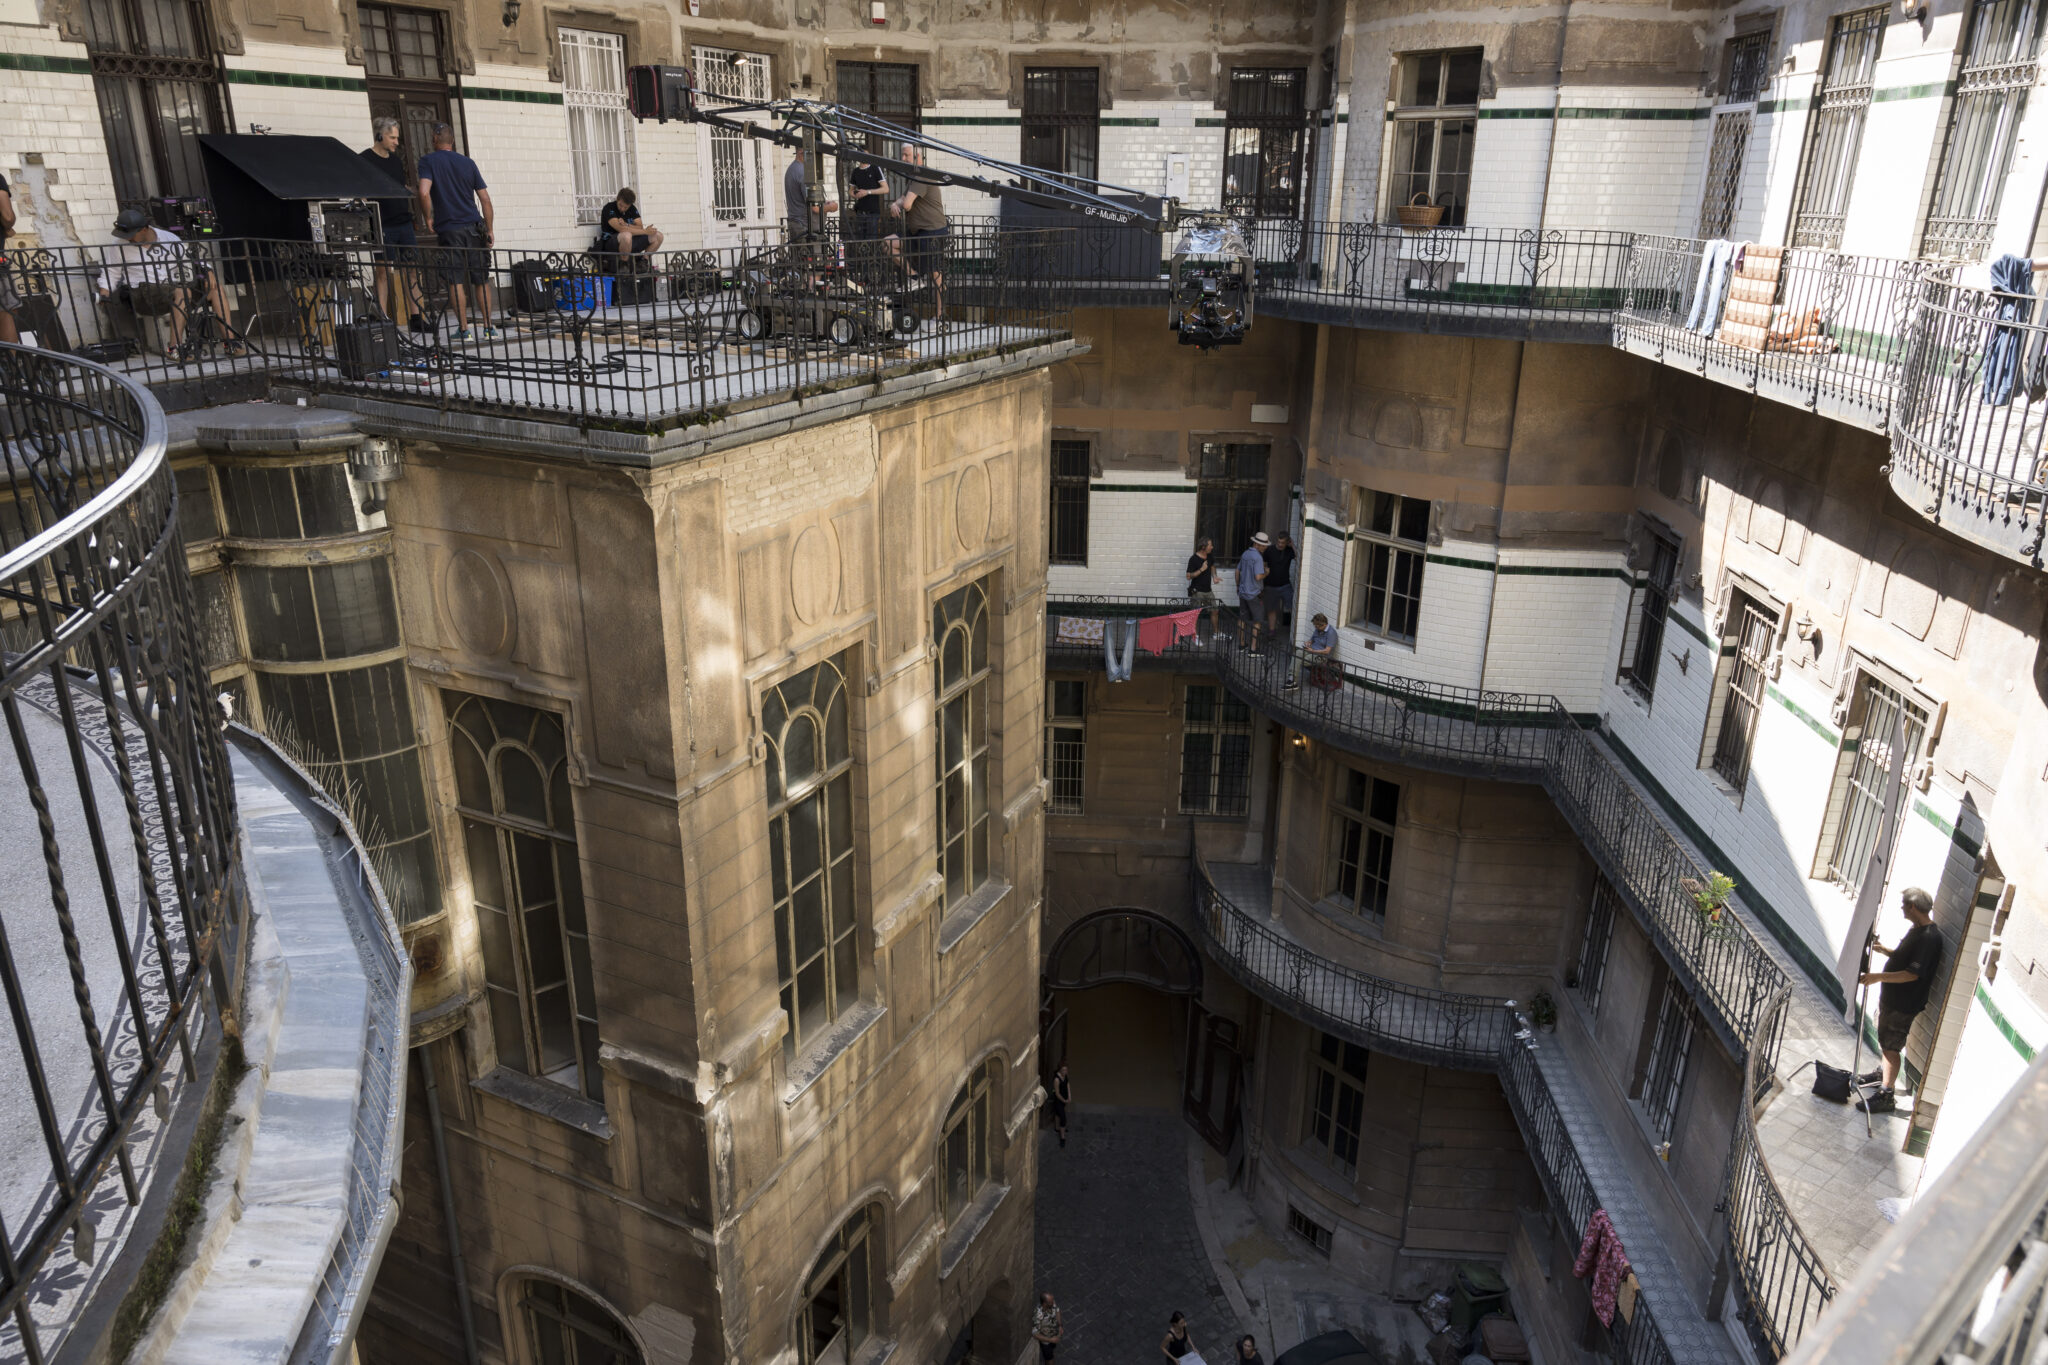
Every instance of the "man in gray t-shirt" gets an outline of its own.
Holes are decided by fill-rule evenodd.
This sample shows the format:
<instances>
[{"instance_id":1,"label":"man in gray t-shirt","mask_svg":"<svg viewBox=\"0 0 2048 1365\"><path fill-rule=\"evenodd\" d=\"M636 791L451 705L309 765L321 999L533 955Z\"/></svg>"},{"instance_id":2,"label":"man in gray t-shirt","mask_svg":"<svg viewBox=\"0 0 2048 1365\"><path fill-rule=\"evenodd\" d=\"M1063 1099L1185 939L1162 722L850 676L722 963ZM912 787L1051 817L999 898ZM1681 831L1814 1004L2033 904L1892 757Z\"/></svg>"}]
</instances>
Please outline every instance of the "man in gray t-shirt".
<instances>
[{"instance_id":1,"label":"man in gray t-shirt","mask_svg":"<svg viewBox=\"0 0 2048 1365\"><path fill-rule=\"evenodd\" d=\"M793 244L810 240L812 233L812 223L809 206L806 200L807 185L804 153L799 147L785 171L783 179L789 242ZM837 213L839 206L837 201L828 201L823 206L826 213Z\"/></svg>"}]
</instances>

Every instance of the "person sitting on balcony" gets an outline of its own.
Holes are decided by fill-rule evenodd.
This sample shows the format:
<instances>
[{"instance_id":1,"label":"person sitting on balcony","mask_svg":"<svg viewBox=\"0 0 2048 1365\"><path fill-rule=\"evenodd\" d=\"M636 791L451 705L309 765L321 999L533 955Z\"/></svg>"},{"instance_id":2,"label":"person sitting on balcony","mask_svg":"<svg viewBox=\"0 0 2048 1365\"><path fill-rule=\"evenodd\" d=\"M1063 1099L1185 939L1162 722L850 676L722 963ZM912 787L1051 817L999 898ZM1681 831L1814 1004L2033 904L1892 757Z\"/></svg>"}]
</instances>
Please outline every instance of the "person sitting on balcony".
<instances>
[{"instance_id":1,"label":"person sitting on balcony","mask_svg":"<svg viewBox=\"0 0 2048 1365\"><path fill-rule=\"evenodd\" d=\"M632 188L621 188L613 201L602 210L602 228L595 248L598 253L620 256L622 269L631 270L660 249L665 236L655 225L642 223L637 207L637 196ZM643 258L638 264L631 259L636 256Z\"/></svg>"},{"instance_id":2,"label":"person sitting on balcony","mask_svg":"<svg viewBox=\"0 0 2048 1365\"><path fill-rule=\"evenodd\" d=\"M1337 638L1326 614L1318 612L1312 618L1313 631L1301 650L1308 662L1309 680L1311 685L1324 690L1333 690L1341 684L1341 672L1335 660ZM1295 690L1298 686L1298 679L1291 676L1286 685L1287 690Z\"/></svg>"},{"instance_id":3,"label":"person sitting on balcony","mask_svg":"<svg viewBox=\"0 0 2048 1365\"><path fill-rule=\"evenodd\" d=\"M244 347L229 329L229 312L216 275L204 262L179 249L180 238L173 230L152 225L141 208L123 209L113 224L112 235L125 245L111 254L118 267L111 276L102 276L98 289L101 300L123 303L136 317L166 317L170 359L182 361L193 357L193 348L186 343L186 324L196 290L218 328L229 333L222 344L229 355L239 355Z\"/></svg>"},{"instance_id":4,"label":"person sitting on balcony","mask_svg":"<svg viewBox=\"0 0 2048 1365\"><path fill-rule=\"evenodd\" d=\"M1894 1089L1901 1066L1901 1055L1914 1020L1926 1006L1942 956L1943 942L1931 919L1932 897L1926 890L1913 886L1901 892L1901 908L1911 927L1891 951L1873 937L1871 946L1874 953L1889 952L1883 972L1862 972L1859 983L1880 985L1877 1031L1883 1066L1856 1078L1860 1084L1880 1083L1879 1089L1858 1102L1858 1108L1874 1114L1892 1112L1897 1108Z\"/></svg>"}]
</instances>

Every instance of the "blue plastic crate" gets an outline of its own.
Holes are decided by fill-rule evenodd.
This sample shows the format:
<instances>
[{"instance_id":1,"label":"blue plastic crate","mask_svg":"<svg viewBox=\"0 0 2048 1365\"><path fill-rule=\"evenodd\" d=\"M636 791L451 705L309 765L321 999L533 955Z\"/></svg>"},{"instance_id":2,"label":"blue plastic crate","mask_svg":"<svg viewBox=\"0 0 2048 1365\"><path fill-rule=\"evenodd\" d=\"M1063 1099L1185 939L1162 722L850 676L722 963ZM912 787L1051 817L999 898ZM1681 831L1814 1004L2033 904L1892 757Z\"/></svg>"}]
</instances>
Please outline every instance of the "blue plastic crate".
<instances>
[{"instance_id":1,"label":"blue plastic crate","mask_svg":"<svg viewBox=\"0 0 2048 1365\"><path fill-rule=\"evenodd\" d=\"M611 305L613 280L608 276L579 276L553 277L546 281L556 309L567 312L583 311Z\"/></svg>"}]
</instances>

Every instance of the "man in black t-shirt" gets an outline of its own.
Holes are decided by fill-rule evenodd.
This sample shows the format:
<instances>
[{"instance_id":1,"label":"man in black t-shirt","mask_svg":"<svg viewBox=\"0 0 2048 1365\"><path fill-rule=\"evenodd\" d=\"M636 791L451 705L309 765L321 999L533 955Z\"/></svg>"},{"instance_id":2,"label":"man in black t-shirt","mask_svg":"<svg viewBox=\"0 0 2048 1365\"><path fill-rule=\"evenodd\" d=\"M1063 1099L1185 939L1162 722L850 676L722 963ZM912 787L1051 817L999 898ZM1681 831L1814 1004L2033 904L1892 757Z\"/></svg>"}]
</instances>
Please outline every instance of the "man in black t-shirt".
<instances>
[{"instance_id":1,"label":"man in black t-shirt","mask_svg":"<svg viewBox=\"0 0 2048 1365\"><path fill-rule=\"evenodd\" d=\"M1270 638L1285 638L1283 634L1284 618L1291 617L1295 602L1296 586L1292 580L1292 570L1298 557L1289 534L1282 532L1272 547L1263 552L1269 573L1263 584L1262 600L1266 609Z\"/></svg>"},{"instance_id":2,"label":"man in black t-shirt","mask_svg":"<svg viewBox=\"0 0 2048 1365\"><path fill-rule=\"evenodd\" d=\"M412 213L412 188L408 183L399 121L390 115L373 118L373 144L359 154L373 172L391 181L396 196L378 200L381 248L374 253L374 281L379 310L388 318L396 317L392 288L392 269L396 265L405 288L411 328L415 331L431 331L424 317L423 302L415 270L407 268L418 263L416 231Z\"/></svg>"},{"instance_id":3,"label":"man in black t-shirt","mask_svg":"<svg viewBox=\"0 0 2048 1365\"><path fill-rule=\"evenodd\" d=\"M662 232L652 225L643 223L637 208L637 194L630 188L622 188L613 201L602 210L602 226L596 249L601 253L630 257L636 255L651 255L659 250L664 239Z\"/></svg>"},{"instance_id":4,"label":"man in black t-shirt","mask_svg":"<svg viewBox=\"0 0 2048 1365\"><path fill-rule=\"evenodd\" d=\"M882 209L889 192L883 170L871 160L863 160L847 172L847 181L851 194L851 215L847 235L853 240L878 240L882 238Z\"/></svg>"},{"instance_id":5,"label":"man in black t-shirt","mask_svg":"<svg viewBox=\"0 0 2048 1365\"><path fill-rule=\"evenodd\" d=\"M1883 972L1862 972L1859 983L1880 985L1877 1033L1883 1067L1856 1078L1862 1083L1881 1082L1880 1088L1857 1105L1870 1113L1893 1112L1896 1107L1894 1089L1901 1065L1901 1055L1913 1022L1927 1004L1942 957L1942 937L1931 921L1932 899L1928 892L1915 886L1901 892L1901 908L1911 927L1889 954ZM1880 953L1889 951L1873 937L1872 950Z\"/></svg>"},{"instance_id":6,"label":"man in black t-shirt","mask_svg":"<svg viewBox=\"0 0 2048 1365\"><path fill-rule=\"evenodd\" d=\"M1213 555L1214 543L1211 538L1203 537L1198 542L1193 553L1188 560L1184 577L1188 583L1187 596L1197 607L1206 607L1209 631L1213 637L1217 624L1216 608L1217 603L1213 588Z\"/></svg>"}]
</instances>

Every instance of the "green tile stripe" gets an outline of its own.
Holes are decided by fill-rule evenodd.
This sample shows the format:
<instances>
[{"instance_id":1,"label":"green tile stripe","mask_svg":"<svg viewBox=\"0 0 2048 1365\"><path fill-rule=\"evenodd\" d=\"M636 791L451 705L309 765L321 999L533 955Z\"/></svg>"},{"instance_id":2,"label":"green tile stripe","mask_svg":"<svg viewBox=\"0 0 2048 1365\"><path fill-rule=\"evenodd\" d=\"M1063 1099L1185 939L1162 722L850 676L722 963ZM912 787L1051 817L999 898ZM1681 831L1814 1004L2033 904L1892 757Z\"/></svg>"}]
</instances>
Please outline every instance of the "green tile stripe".
<instances>
[{"instance_id":1,"label":"green tile stripe","mask_svg":"<svg viewBox=\"0 0 2048 1365\"><path fill-rule=\"evenodd\" d=\"M1194 121L1197 128L1221 128L1226 126L1228 120L1217 118L1198 118Z\"/></svg>"},{"instance_id":2,"label":"green tile stripe","mask_svg":"<svg viewBox=\"0 0 2048 1365\"><path fill-rule=\"evenodd\" d=\"M1549 107L1511 106L1483 106L1478 109L1477 118L1484 120L1536 119L1550 119L1554 111Z\"/></svg>"},{"instance_id":3,"label":"green tile stripe","mask_svg":"<svg viewBox=\"0 0 2048 1365\"><path fill-rule=\"evenodd\" d=\"M1777 942L1837 1010L1845 1006L1833 963L1823 961L1801 937L1793 933L1787 921L1683 807L1679 805L1619 736L1609 732L1605 737L1611 747L1672 822L1709 858L1712 867L1725 873L1737 883L1742 902L1768 928Z\"/></svg>"},{"instance_id":4,"label":"green tile stripe","mask_svg":"<svg viewBox=\"0 0 2048 1365\"><path fill-rule=\"evenodd\" d=\"M1496 571L1496 565L1491 562L1434 553L1427 553L1424 560L1428 563L1471 569L1490 573Z\"/></svg>"},{"instance_id":5,"label":"green tile stripe","mask_svg":"<svg viewBox=\"0 0 2048 1365\"><path fill-rule=\"evenodd\" d=\"M1704 627L1691 621L1674 610L1667 610L1667 620L1674 622L1683 630L1708 649L1718 649L1718 642L1708 635Z\"/></svg>"},{"instance_id":6,"label":"green tile stripe","mask_svg":"<svg viewBox=\"0 0 2048 1365\"><path fill-rule=\"evenodd\" d=\"M1925 801L1915 798L1913 805L1914 813L1919 815L1949 837L1952 843L1973 859L1981 854L1981 842L1965 831L1959 828L1933 809Z\"/></svg>"},{"instance_id":7,"label":"green tile stripe","mask_svg":"<svg viewBox=\"0 0 2048 1365\"><path fill-rule=\"evenodd\" d=\"M1673 121L1694 121L1710 117L1712 110L1704 106L1687 108L1576 106L1549 107L1502 106L1481 106L1475 115L1481 120L1504 119L1595 119ZM1386 117L1391 121L1396 116L1390 112Z\"/></svg>"},{"instance_id":8,"label":"green tile stripe","mask_svg":"<svg viewBox=\"0 0 2048 1365\"><path fill-rule=\"evenodd\" d=\"M1614 578L1633 586L1634 580L1632 574L1623 567L1552 566L1529 564L1501 564L1496 571L1503 576L1530 576Z\"/></svg>"},{"instance_id":9,"label":"green tile stripe","mask_svg":"<svg viewBox=\"0 0 2048 1365\"><path fill-rule=\"evenodd\" d=\"M1332 537L1341 542L1348 540L1348 535L1343 531L1324 524L1309 516L1307 520L1307 526L1311 529Z\"/></svg>"},{"instance_id":10,"label":"green tile stripe","mask_svg":"<svg viewBox=\"0 0 2048 1365\"><path fill-rule=\"evenodd\" d=\"M1873 103L1949 96L1955 92L1955 83L1951 81L1908 86L1881 88L1874 91L1872 97Z\"/></svg>"},{"instance_id":11,"label":"green tile stripe","mask_svg":"<svg viewBox=\"0 0 2048 1365\"><path fill-rule=\"evenodd\" d=\"M2027 1042L2017 1029L1991 999L1983 982L1979 980L1975 989L1975 1001L1984 1008L1987 1016L2005 1039L2027 1063L2031 1063L2036 1059L2037 1049Z\"/></svg>"},{"instance_id":12,"label":"green tile stripe","mask_svg":"<svg viewBox=\"0 0 2048 1365\"><path fill-rule=\"evenodd\" d=\"M1181 493L1192 494L1198 492L1198 485L1164 485L1109 483L1091 483L1089 487L1091 492L1120 493Z\"/></svg>"},{"instance_id":13,"label":"green tile stripe","mask_svg":"<svg viewBox=\"0 0 2048 1365\"><path fill-rule=\"evenodd\" d=\"M32 54L0 53L0 70L11 70L29 72L90 76L91 70L90 61L80 58L43 56Z\"/></svg>"},{"instance_id":14,"label":"green tile stripe","mask_svg":"<svg viewBox=\"0 0 2048 1365\"><path fill-rule=\"evenodd\" d=\"M456 93L464 100L484 100L552 105L564 104L563 95L557 91L538 91L503 89L463 85Z\"/></svg>"},{"instance_id":15,"label":"green tile stripe","mask_svg":"<svg viewBox=\"0 0 2048 1365\"><path fill-rule=\"evenodd\" d=\"M1129 117L1125 118L1101 117L1097 120L1101 127L1122 127L1155 128L1160 127L1160 120L1155 117Z\"/></svg>"},{"instance_id":16,"label":"green tile stripe","mask_svg":"<svg viewBox=\"0 0 2048 1365\"><path fill-rule=\"evenodd\" d=\"M1767 684L1767 695L1777 701L1831 747L1839 745L1841 737L1820 720L1803 709L1777 688Z\"/></svg>"},{"instance_id":17,"label":"green tile stripe","mask_svg":"<svg viewBox=\"0 0 2048 1365\"><path fill-rule=\"evenodd\" d=\"M1021 116L927 116L920 119L921 126L984 126L991 127L1000 126L1015 127L1021 125Z\"/></svg>"},{"instance_id":18,"label":"green tile stripe","mask_svg":"<svg viewBox=\"0 0 2048 1365\"><path fill-rule=\"evenodd\" d=\"M227 82L234 84L361 93L366 91L366 83L362 78L327 76L304 73L289 73L229 67L224 72Z\"/></svg>"}]
</instances>

